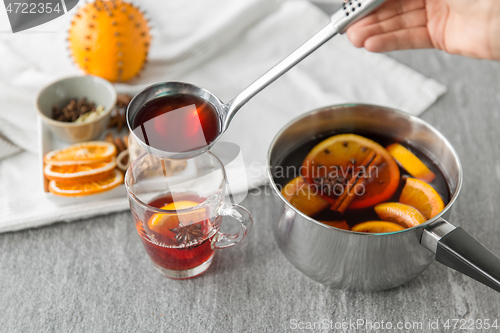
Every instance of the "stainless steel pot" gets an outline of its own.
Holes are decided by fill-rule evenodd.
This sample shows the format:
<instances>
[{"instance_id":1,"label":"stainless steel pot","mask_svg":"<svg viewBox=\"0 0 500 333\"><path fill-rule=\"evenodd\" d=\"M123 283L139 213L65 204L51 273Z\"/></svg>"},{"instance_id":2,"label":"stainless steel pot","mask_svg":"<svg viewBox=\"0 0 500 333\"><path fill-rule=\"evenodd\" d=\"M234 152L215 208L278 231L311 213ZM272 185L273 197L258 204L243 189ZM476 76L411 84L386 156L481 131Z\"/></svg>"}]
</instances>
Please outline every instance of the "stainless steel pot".
<instances>
[{"instance_id":1,"label":"stainless steel pot","mask_svg":"<svg viewBox=\"0 0 500 333\"><path fill-rule=\"evenodd\" d=\"M289 261L304 274L321 283L341 289L373 291L392 288L403 284L420 274L434 259L500 291L500 259L462 229L447 222L460 190L462 182L462 167L456 152L442 134L421 119L396 110L378 106L350 104L329 107L309 112L290 122L275 137L268 151L268 174L273 192L273 230L278 246ZM384 234L359 233L335 228L316 221L297 210L282 195L273 174L281 159L292 150L315 136L334 130L344 131L366 131L387 135L409 143L436 161L442 170L451 190L451 200L440 214L423 224L402 231Z\"/></svg>"}]
</instances>

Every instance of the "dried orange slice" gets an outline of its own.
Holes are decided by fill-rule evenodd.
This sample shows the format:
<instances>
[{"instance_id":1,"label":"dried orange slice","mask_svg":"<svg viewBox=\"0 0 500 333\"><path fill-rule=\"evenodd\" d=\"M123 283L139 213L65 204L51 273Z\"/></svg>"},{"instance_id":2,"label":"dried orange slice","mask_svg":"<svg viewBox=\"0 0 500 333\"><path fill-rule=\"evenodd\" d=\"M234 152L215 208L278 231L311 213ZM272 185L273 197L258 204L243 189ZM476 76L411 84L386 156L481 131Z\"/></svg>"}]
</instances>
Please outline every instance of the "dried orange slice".
<instances>
[{"instance_id":1,"label":"dried orange slice","mask_svg":"<svg viewBox=\"0 0 500 333\"><path fill-rule=\"evenodd\" d=\"M352 231L368 233L388 233L398 231L406 229L398 224L392 222L380 221L368 221L364 222L354 225L351 230Z\"/></svg>"},{"instance_id":2,"label":"dried orange slice","mask_svg":"<svg viewBox=\"0 0 500 333\"><path fill-rule=\"evenodd\" d=\"M398 224L406 228L410 228L425 222L427 220L418 210L411 206L400 203L389 202L380 204L374 207L374 210L383 221L393 222Z\"/></svg>"},{"instance_id":3,"label":"dried orange slice","mask_svg":"<svg viewBox=\"0 0 500 333\"><path fill-rule=\"evenodd\" d=\"M53 180L49 182L49 191L55 195L70 197L83 196L104 192L112 189L119 185L123 182L123 175L121 171L114 169L114 171L111 175L104 179L88 182L83 183L69 184L57 182Z\"/></svg>"},{"instance_id":4,"label":"dried orange slice","mask_svg":"<svg viewBox=\"0 0 500 333\"><path fill-rule=\"evenodd\" d=\"M408 178L400 196L399 202L414 207L428 219L430 219L440 213L444 208L444 203L441 197L434 188L425 182L415 178Z\"/></svg>"},{"instance_id":5,"label":"dried orange slice","mask_svg":"<svg viewBox=\"0 0 500 333\"><path fill-rule=\"evenodd\" d=\"M174 237L176 235L170 230L179 227L179 220L184 225L200 222L206 219L207 217L204 209L194 211L185 213L172 213L172 212L163 214L155 213L148 221L148 225L149 229L162 235ZM201 203L193 201L184 200L182 201L173 202L161 207L161 209L171 211L180 210L196 206Z\"/></svg>"},{"instance_id":6,"label":"dried orange slice","mask_svg":"<svg viewBox=\"0 0 500 333\"><path fill-rule=\"evenodd\" d=\"M299 176L290 181L282 190L282 194L285 198L288 201L296 208L307 216L312 216L330 206L329 202L320 195L303 178Z\"/></svg>"},{"instance_id":7,"label":"dried orange slice","mask_svg":"<svg viewBox=\"0 0 500 333\"><path fill-rule=\"evenodd\" d=\"M116 148L114 144L103 141L91 141L72 145L66 148L53 151L46 154L43 161L47 164L58 165L62 165L83 164L100 162L110 160L116 153Z\"/></svg>"},{"instance_id":8,"label":"dried orange slice","mask_svg":"<svg viewBox=\"0 0 500 333\"><path fill-rule=\"evenodd\" d=\"M422 180L426 182L431 182L435 179L436 175L415 155L412 152L402 145L397 143L395 143L386 147L387 150L396 161L412 176Z\"/></svg>"},{"instance_id":9,"label":"dried orange slice","mask_svg":"<svg viewBox=\"0 0 500 333\"><path fill-rule=\"evenodd\" d=\"M346 221L319 221L327 225L337 228L347 230L351 230L351 228L347 223Z\"/></svg>"},{"instance_id":10,"label":"dried orange slice","mask_svg":"<svg viewBox=\"0 0 500 333\"><path fill-rule=\"evenodd\" d=\"M89 182L103 179L111 175L116 166L116 160L113 156L110 161L99 162L86 164L60 165L47 164L44 168L44 174L47 179L63 183L76 183Z\"/></svg>"},{"instance_id":11,"label":"dried orange slice","mask_svg":"<svg viewBox=\"0 0 500 333\"><path fill-rule=\"evenodd\" d=\"M339 134L331 137L321 142L312 149L304 160L302 167L302 175L308 183L320 186L322 195L334 205L336 199L343 190L347 190L347 183L359 170L363 170L365 178L359 191L354 188L357 192L356 196L347 208L353 209L369 207L389 199L395 192L399 184L400 173L397 164L387 151L382 146L370 139L354 134ZM380 162L377 166L366 167L364 163L374 152ZM325 183L328 191L325 192Z\"/></svg>"}]
</instances>

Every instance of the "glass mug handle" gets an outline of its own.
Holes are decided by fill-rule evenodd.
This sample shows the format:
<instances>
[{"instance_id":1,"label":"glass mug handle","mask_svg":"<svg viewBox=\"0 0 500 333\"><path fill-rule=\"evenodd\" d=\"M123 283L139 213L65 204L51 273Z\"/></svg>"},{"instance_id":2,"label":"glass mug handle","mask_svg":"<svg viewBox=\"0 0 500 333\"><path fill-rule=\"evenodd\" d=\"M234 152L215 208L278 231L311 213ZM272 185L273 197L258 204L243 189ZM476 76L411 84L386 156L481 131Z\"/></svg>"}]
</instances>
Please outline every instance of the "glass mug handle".
<instances>
[{"instance_id":1,"label":"glass mug handle","mask_svg":"<svg viewBox=\"0 0 500 333\"><path fill-rule=\"evenodd\" d=\"M248 210L241 206L236 204L224 203L220 206L217 212L219 216L224 216L231 217L237 221L241 224L241 228L239 232L230 234L226 234L219 231L215 234L211 242L212 249L220 249L227 248L233 246L241 241L247 234L253 225L253 219L251 215Z\"/></svg>"}]
</instances>

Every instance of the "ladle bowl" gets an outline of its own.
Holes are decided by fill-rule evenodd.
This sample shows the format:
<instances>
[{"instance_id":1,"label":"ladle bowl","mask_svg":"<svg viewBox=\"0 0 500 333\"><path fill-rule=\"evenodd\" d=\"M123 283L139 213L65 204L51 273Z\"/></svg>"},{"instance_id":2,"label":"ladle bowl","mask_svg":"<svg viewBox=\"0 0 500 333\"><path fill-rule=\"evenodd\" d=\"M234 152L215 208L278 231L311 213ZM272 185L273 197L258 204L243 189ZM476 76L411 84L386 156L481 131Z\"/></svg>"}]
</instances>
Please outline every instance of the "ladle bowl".
<instances>
[{"instance_id":1,"label":"ladle bowl","mask_svg":"<svg viewBox=\"0 0 500 333\"><path fill-rule=\"evenodd\" d=\"M219 133L223 133L225 125L226 127L228 108L223 102L210 92L204 89L188 83L178 82L162 82L148 86L133 98L130 102L127 109L127 124L131 133L138 144L148 153L160 158L177 159L189 159L200 155L210 150L217 140L214 141L201 148L194 150L182 152L170 152L158 149L148 145L141 132L134 129L133 125L140 109L148 102L156 98L171 95L176 95L183 94L198 97L211 104L216 111L219 122Z\"/></svg>"}]
</instances>

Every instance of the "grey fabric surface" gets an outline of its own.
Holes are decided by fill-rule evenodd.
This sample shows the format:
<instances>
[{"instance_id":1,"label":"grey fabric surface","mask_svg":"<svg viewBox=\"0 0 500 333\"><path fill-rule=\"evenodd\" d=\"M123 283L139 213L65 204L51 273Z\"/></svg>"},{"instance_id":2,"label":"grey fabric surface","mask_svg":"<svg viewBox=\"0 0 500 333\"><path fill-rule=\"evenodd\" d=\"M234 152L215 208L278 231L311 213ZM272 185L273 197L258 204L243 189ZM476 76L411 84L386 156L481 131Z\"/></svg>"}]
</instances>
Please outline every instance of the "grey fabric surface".
<instances>
[{"instance_id":1,"label":"grey fabric surface","mask_svg":"<svg viewBox=\"0 0 500 333\"><path fill-rule=\"evenodd\" d=\"M294 332L294 320L305 323L324 320L343 321L362 319L374 322L423 322L423 328L409 331L430 332L428 321L440 320L440 332L446 319L476 320L481 319L500 320L500 294L435 262L420 276L403 286L386 292L368 293L340 291L326 287L307 278L289 264L276 246L271 233L269 211L264 194L253 192L243 203L254 215L255 225L247 240L234 248L218 251L213 264L205 274L193 280L175 281L164 278L154 270L143 248L129 212L125 212L71 223L60 223L45 227L0 235L0 332L178 332L217 331L259 332L289 330ZM431 50L390 53L395 59L447 85L449 92L421 116L449 139L462 159L465 180L462 193L452 213L452 222L463 227L495 253L500 254L498 238L500 231L498 198L500 194L500 127L500 63L468 59Z\"/></svg>"}]
</instances>

